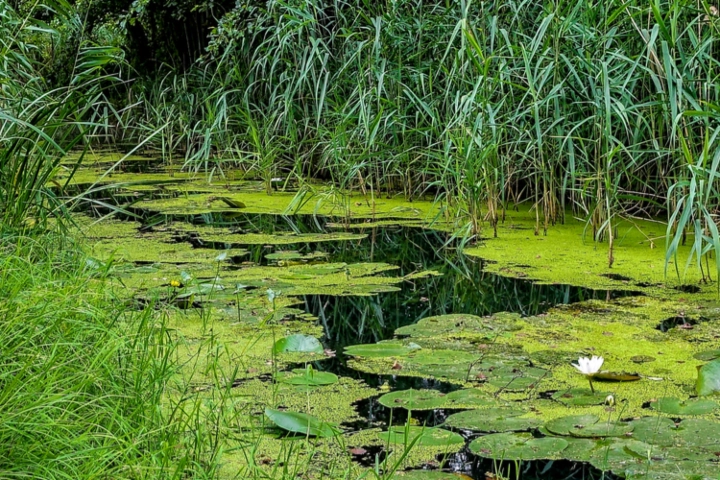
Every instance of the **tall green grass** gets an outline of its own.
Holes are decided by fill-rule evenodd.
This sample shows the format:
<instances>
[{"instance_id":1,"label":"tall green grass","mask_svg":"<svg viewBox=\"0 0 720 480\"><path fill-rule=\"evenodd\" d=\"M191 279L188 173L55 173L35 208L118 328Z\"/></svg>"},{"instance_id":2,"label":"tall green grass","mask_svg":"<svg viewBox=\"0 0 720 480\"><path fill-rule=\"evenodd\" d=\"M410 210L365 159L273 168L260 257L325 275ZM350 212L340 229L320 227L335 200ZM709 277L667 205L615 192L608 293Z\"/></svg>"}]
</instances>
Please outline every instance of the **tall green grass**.
<instances>
[{"instance_id":1,"label":"tall green grass","mask_svg":"<svg viewBox=\"0 0 720 480\"><path fill-rule=\"evenodd\" d=\"M429 194L447 202L473 233L502 221L504 209L525 201L536 215L536 234L546 233L552 224L563 221L566 212L586 219L594 240L609 242L609 264L613 263L614 224L622 217L667 215L673 231L710 239L715 250L719 245L710 225L717 189L715 175L706 172L704 201L709 215L685 208L700 157L716 155L719 111L717 43L720 20L710 1L680 0L593 2L583 0L484 2L465 0L459 2L279 1L241 2L214 29L207 61L188 74L166 73L165 82L147 82L140 102L149 130L171 116L185 120L161 141L184 146L186 165L197 167L231 159L263 179L271 175L326 178L341 188L386 195L400 191L410 198ZM709 242L701 239L697 252L703 255ZM694 220L682 223L681 211ZM669 242L671 255L677 242Z\"/></svg>"},{"instance_id":2,"label":"tall green grass","mask_svg":"<svg viewBox=\"0 0 720 480\"><path fill-rule=\"evenodd\" d=\"M4 234L0 242L0 329L3 341L0 347L0 444L0 478L184 478L191 471L204 472L205 468L201 463L207 452L194 446L187 438L191 416L177 415L166 406L167 388L178 367L173 360L174 345L162 319L154 309L130 310L123 299L113 294L106 279L109 270L84 256L76 245L65 236L49 234L42 238L21 237Z\"/></svg>"},{"instance_id":3,"label":"tall green grass","mask_svg":"<svg viewBox=\"0 0 720 480\"><path fill-rule=\"evenodd\" d=\"M121 51L116 48L82 42L76 51L68 84L57 86L50 85L46 79L46 58L39 50L45 45L58 41L59 31L39 19L45 14L53 14L56 22L62 22L70 28L82 29L73 5L63 0L51 0L23 6L23 14L13 10L7 1L0 1L0 128L0 223L6 227L22 228L30 225L45 226L49 218L65 218L67 199L63 198L64 188L79 164L62 165L61 160L70 149L86 147L90 139L97 135L100 118L113 109L105 95L106 89L118 79L114 74L105 73L105 67L121 60ZM55 181L54 177L60 169L68 170L64 184Z\"/></svg>"}]
</instances>

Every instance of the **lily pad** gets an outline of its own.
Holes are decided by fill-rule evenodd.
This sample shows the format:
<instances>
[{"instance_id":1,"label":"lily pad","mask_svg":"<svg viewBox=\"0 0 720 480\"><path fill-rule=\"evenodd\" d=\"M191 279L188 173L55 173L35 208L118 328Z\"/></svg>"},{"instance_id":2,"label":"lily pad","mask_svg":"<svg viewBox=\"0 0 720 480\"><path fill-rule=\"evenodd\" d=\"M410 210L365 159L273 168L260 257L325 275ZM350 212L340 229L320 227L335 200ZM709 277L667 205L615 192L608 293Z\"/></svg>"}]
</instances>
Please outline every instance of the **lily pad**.
<instances>
[{"instance_id":1,"label":"lily pad","mask_svg":"<svg viewBox=\"0 0 720 480\"><path fill-rule=\"evenodd\" d=\"M545 424L545 429L554 434L559 435L569 435L572 430L579 428L584 428L596 424L600 419L595 415L589 414L587 415L574 415L557 418L550 421Z\"/></svg>"},{"instance_id":2,"label":"lily pad","mask_svg":"<svg viewBox=\"0 0 720 480\"><path fill-rule=\"evenodd\" d=\"M384 442L394 444L409 445L413 444L418 446L439 447L458 445L464 445L464 438L458 434L445 429L437 428L410 426L406 432L406 427L402 426L392 427L387 431L378 433L379 438Z\"/></svg>"},{"instance_id":3,"label":"lily pad","mask_svg":"<svg viewBox=\"0 0 720 480\"><path fill-rule=\"evenodd\" d=\"M379 402L383 405L390 408L403 408L409 410L428 410L446 408L458 408L481 407L495 405L498 403L476 389L465 389L452 392L448 394L444 394L436 390L417 390L412 389L392 392L380 397Z\"/></svg>"},{"instance_id":4,"label":"lily pad","mask_svg":"<svg viewBox=\"0 0 720 480\"><path fill-rule=\"evenodd\" d=\"M675 437L677 430L675 423L672 419L666 417L657 416L653 417L643 417L630 422L633 426L633 438L651 444L661 446L670 446L676 443Z\"/></svg>"},{"instance_id":5,"label":"lily pad","mask_svg":"<svg viewBox=\"0 0 720 480\"><path fill-rule=\"evenodd\" d=\"M307 368L305 369L294 369L291 373L285 372L280 372L277 377L278 381L291 385L312 386L317 386L330 385L338 382L339 380L337 375L329 372L317 371L311 368Z\"/></svg>"},{"instance_id":6,"label":"lily pad","mask_svg":"<svg viewBox=\"0 0 720 480\"><path fill-rule=\"evenodd\" d=\"M319 340L312 336L301 334L295 334L278 340L273 347L273 351L275 354L289 352L323 353L324 351L323 347Z\"/></svg>"},{"instance_id":7,"label":"lily pad","mask_svg":"<svg viewBox=\"0 0 720 480\"><path fill-rule=\"evenodd\" d=\"M264 413L270 421L280 428L290 432L313 436L324 437L331 437L339 434L342 432L333 424L321 421L315 417L304 413L287 411L282 411L266 408Z\"/></svg>"},{"instance_id":8,"label":"lily pad","mask_svg":"<svg viewBox=\"0 0 720 480\"><path fill-rule=\"evenodd\" d=\"M563 459L579 462L589 462L592 456L593 450L598 447L598 440L587 438L565 437L563 438L568 442L568 446L562 453Z\"/></svg>"},{"instance_id":9,"label":"lily pad","mask_svg":"<svg viewBox=\"0 0 720 480\"><path fill-rule=\"evenodd\" d=\"M483 436L470 443L469 448L476 455L497 460L526 460L557 459L561 458L561 452L568 446L568 442L562 438L554 437L534 438L528 433L499 433Z\"/></svg>"},{"instance_id":10,"label":"lily pad","mask_svg":"<svg viewBox=\"0 0 720 480\"><path fill-rule=\"evenodd\" d=\"M652 408L661 412L673 415L702 415L710 413L714 411L718 408L718 404L712 400L692 399L683 401L676 398L665 397L659 399L655 402L650 403Z\"/></svg>"},{"instance_id":11,"label":"lily pad","mask_svg":"<svg viewBox=\"0 0 720 480\"><path fill-rule=\"evenodd\" d=\"M580 406L601 405L605 403L608 395L608 392L593 392L592 390L584 388L576 388L572 389L559 391L552 395L552 398L567 405L576 406Z\"/></svg>"},{"instance_id":12,"label":"lily pad","mask_svg":"<svg viewBox=\"0 0 720 480\"><path fill-rule=\"evenodd\" d=\"M704 365L698 369L698 378L696 384L696 391L699 396L703 396L712 395L720 393L720 359L716 359Z\"/></svg>"},{"instance_id":13,"label":"lily pad","mask_svg":"<svg viewBox=\"0 0 720 480\"><path fill-rule=\"evenodd\" d=\"M601 423L597 423L581 427L574 427L569 430L570 435L578 437L590 438L613 437L623 437L629 435L633 429L633 425L621 422L605 422Z\"/></svg>"},{"instance_id":14,"label":"lily pad","mask_svg":"<svg viewBox=\"0 0 720 480\"><path fill-rule=\"evenodd\" d=\"M507 391L519 391L536 387L542 379L550 376L550 371L533 367L523 367L519 368L511 367L506 367L493 370L488 382L492 385Z\"/></svg>"},{"instance_id":15,"label":"lily pad","mask_svg":"<svg viewBox=\"0 0 720 480\"><path fill-rule=\"evenodd\" d=\"M444 425L456 428L484 432L500 432L523 431L535 428L542 424L541 420L535 417L520 417L527 412L517 409L513 409L492 408L490 409L482 409L470 410L450 415L446 420Z\"/></svg>"},{"instance_id":16,"label":"lily pad","mask_svg":"<svg viewBox=\"0 0 720 480\"><path fill-rule=\"evenodd\" d=\"M633 373L619 372L599 372L592 375L592 379L597 381L616 382L622 382L637 381L641 379L641 376Z\"/></svg>"},{"instance_id":17,"label":"lily pad","mask_svg":"<svg viewBox=\"0 0 720 480\"><path fill-rule=\"evenodd\" d=\"M710 448L720 450L720 423L703 419L687 419L680 422L677 431L677 436L685 446L692 447Z\"/></svg>"},{"instance_id":18,"label":"lily pad","mask_svg":"<svg viewBox=\"0 0 720 480\"><path fill-rule=\"evenodd\" d=\"M720 358L720 349L716 349L714 350L709 350L697 353L692 357L698 360L705 361L711 361Z\"/></svg>"},{"instance_id":19,"label":"lily pad","mask_svg":"<svg viewBox=\"0 0 720 480\"><path fill-rule=\"evenodd\" d=\"M407 346L397 342L378 342L380 343L372 344L354 345L345 348L345 353L350 356L361 357L375 358L394 357L405 356L419 348Z\"/></svg>"},{"instance_id":20,"label":"lily pad","mask_svg":"<svg viewBox=\"0 0 720 480\"><path fill-rule=\"evenodd\" d=\"M480 359L479 355L456 350L432 350L424 349L419 351L411 357L411 362L421 365L441 365L464 364L468 364Z\"/></svg>"}]
</instances>

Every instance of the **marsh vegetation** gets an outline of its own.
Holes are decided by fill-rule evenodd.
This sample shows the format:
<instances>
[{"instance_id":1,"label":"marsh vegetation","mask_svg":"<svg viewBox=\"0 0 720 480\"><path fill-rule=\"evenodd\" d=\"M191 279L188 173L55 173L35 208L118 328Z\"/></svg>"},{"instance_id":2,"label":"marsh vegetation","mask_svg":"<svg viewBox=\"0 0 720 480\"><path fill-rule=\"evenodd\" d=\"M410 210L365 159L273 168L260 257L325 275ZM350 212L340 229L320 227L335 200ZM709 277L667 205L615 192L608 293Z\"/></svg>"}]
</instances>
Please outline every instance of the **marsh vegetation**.
<instances>
[{"instance_id":1,"label":"marsh vegetation","mask_svg":"<svg viewBox=\"0 0 720 480\"><path fill-rule=\"evenodd\" d=\"M496 2L453 1L185 0L177 2L114 0L0 1L0 447L0 478L427 479L544 478L717 479L720 437L720 244L717 217L720 200L719 6L704 0Z\"/></svg>"}]
</instances>

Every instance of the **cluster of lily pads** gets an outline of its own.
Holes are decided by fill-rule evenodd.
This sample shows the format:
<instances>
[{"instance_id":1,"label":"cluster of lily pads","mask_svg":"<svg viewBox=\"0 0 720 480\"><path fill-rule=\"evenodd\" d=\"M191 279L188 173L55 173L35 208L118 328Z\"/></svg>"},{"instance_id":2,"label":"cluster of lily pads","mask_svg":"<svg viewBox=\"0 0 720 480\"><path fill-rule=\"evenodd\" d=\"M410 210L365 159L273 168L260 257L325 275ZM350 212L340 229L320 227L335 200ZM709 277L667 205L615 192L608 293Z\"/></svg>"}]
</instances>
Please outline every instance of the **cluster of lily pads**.
<instances>
[{"instance_id":1,"label":"cluster of lily pads","mask_svg":"<svg viewBox=\"0 0 720 480\"><path fill-rule=\"evenodd\" d=\"M366 372L434 378L457 385L459 389L446 394L433 390L394 391L379 398L380 405L414 411L468 409L450 415L440 427L428 428L415 427L411 433L419 438L418 444L443 437L450 445L464 445L466 437L474 438L467 446L473 454L496 460L569 460L589 463L598 468L631 478L684 478L685 474L717 479L720 424L715 420L720 406L709 396L720 391L720 363L717 350L706 350L716 345L715 308L697 309L696 315L704 319L693 329L676 328L664 333L655 328L661 320L686 310L688 305L644 297L635 297L613 302L590 302L555 308L542 316L523 318L509 313L479 318L471 315L448 315L425 318L417 323L397 330L395 339L345 348L352 367ZM610 370L601 370L603 358L582 358L595 352L603 354ZM391 429L386 438L398 439Z\"/></svg>"}]
</instances>

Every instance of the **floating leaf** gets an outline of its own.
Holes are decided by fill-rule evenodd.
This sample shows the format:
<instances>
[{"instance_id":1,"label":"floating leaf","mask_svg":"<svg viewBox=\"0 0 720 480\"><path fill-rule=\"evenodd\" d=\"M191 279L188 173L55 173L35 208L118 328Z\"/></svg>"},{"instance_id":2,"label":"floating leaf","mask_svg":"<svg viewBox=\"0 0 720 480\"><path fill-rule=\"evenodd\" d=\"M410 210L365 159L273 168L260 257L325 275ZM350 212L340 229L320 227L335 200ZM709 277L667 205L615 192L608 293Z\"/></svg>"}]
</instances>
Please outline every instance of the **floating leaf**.
<instances>
[{"instance_id":1,"label":"floating leaf","mask_svg":"<svg viewBox=\"0 0 720 480\"><path fill-rule=\"evenodd\" d=\"M533 367L504 367L492 371L488 381L492 385L504 390L513 391L520 391L529 388L534 388L542 379L550 376L550 371Z\"/></svg>"},{"instance_id":2,"label":"floating leaf","mask_svg":"<svg viewBox=\"0 0 720 480\"><path fill-rule=\"evenodd\" d=\"M601 381L614 382L620 382L637 381L643 378L639 375L631 373L619 372L598 372L591 376L593 380Z\"/></svg>"},{"instance_id":3,"label":"floating leaf","mask_svg":"<svg viewBox=\"0 0 720 480\"><path fill-rule=\"evenodd\" d=\"M292 370L292 373L284 372L280 372L277 377L278 382L294 385L315 386L320 386L333 384L339 381L337 375L329 372L317 371L309 367L305 369L296 369Z\"/></svg>"},{"instance_id":4,"label":"floating leaf","mask_svg":"<svg viewBox=\"0 0 720 480\"><path fill-rule=\"evenodd\" d=\"M412 389L408 390L397 391L386 394L379 398L379 403L390 408L404 408L410 410L430 410L440 408L443 402L443 394L436 390L417 390Z\"/></svg>"},{"instance_id":5,"label":"floating leaf","mask_svg":"<svg viewBox=\"0 0 720 480\"><path fill-rule=\"evenodd\" d=\"M489 409L484 409L470 410L450 415L446 420L444 425L456 428L484 432L504 432L529 430L538 426L542 423L540 419L533 417L519 417L526 412L518 409L512 409L493 408Z\"/></svg>"},{"instance_id":6,"label":"floating leaf","mask_svg":"<svg viewBox=\"0 0 720 480\"><path fill-rule=\"evenodd\" d=\"M457 350L432 350L424 349L419 351L411 357L413 363L421 365L441 365L464 364L469 364L476 361L480 358L479 355Z\"/></svg>"},{"instance_id":7,"label":"floating leaf","mask_svg":"<svg viewBox=\"0 0 720 480\"><path fill-rule=\"evenodd\" d=\"M598 442L598 446L592 453L590 457L590 463L597 468L604 471L622 471L626 465L637 463L647 459L647 456L641 456L637 451L647 451L647 447L653 448L648 445L633 439L625 438L608 438Z\"/></svg>"},{"instance_id":8,"label":"floating leaf","mask_svg":"<svg viewBox=\"0 0 720 480\"><path fill-rule=\"evenodd\" d=\"M479 407L495 405L498 403L476 389L467 389L454 391L448 394L444 394L436 390L417 390L412 389L392 392L380 397L379 402L383 405L390 408L403 408L409 410L428 410L446 408L460 408Z\"/></svg>"},{"instance_id":9,"label":"floating leaf","mask_svg":"<svg viewBox=\"0 0 720 480\"><path fill-rule=\"evenodd\" d=\"M578 437L592 438L609 437L623 437L631 433L633 429L633 425L621 422L605 422L601 423L597 423L581 427L574 427L569 430L570 435Z\"/></svg>"},{"instance_id":10,"label":"floating leaf","mask_svg":"<svg viewBox=\"0 0 720 480\"><path fill-rule=\"evenodd\" d=\"M720 452L720 423L702 419L686 419L679 424L676 435L685 446L692 447L713 448Z\"/></svg>"},{"instance_id":11,"label":"floating leaf","mask_svg":"<svg viewBox=\"0 0 720 480\"><path fill-rule=\"evenodd\" d=\"M470 443L469 448L476 455L497 460L526 460L557 459L561 458L561 452L569 445L565 439L555 437L533 438L530 434L504 433L499 433L483 436Z\"/></svg>"},{"instance_id":12,"label":"floating leaf","mask_svg":"<svg viewBox=\"0 0 720 480\"><path fill-rule=\"evenodd\" d=\"M587 414L589 415L575 415L562 417L551 420L545 424L545 429L554 434L559 435L570 435L571 430L578 428L584 428L596 424L600 419L595 415Z\"/></svg>"},{"instance_id":13,"label":"floating leaf","mask_svg":"<svg viewBox=\"0 0 720 480\"><path fill-rule=\"evenodd\" d=\"M718 408L718 404L715 401L699 399L682 401L676 398L665 397L651 403L652 408L661 412L673 415L702 415L710 413Z\"/></svg>"},{"instance_id":14,"label":"floating leaf","mask_svg":"<svg viewBox=\"0 0 720 480\"><path fill-rule=\"evenodd\" d=\"M563 459L579 462L588 462L592 455L593 450L598 447L598 440L587 438L563 437L568 442L568 446L562 453Z\"/></svg>"},{"instance_id":15,"label":"floating leaf","mask_svg":"<svg viewBox=\"0 0 720 480\"><path fill-rule=\"evenodd\" d=\"M715 350L709 350L697 353L692 357L698 360L705 361L711 361L720 358L720 348Z\"/></svg>"},{"instance_id":16,"label":"floating leaf","mask_svg":"<svg viewBox=\"0 0 720 480\"><path fill-rule=\"evenodd\" d=\"M352 356L359 357L379 358L388 357L405 356L418 348L412 348L397 342L378 342L380 343L372 344L354 345L345 348L345 353Z\"/></svg>"},{"instance_id":17,"label":"floating leaf","mask_svg":"<svg viewBox=\"0 0 720 480\"><path fill-rule=\"evenodd\" d=\"M696 391L699 396L705 396L720 393L720 359L716 359L698 368L698 378L696 384Z\"/></svg>"},{"instance_id":18,"label":"floating leaf","mask_svg":"<svg viewBox=\"0 0 720 480\"><path fill-rule=\"evenodd\" d=\"M282 411L265 408L265 414L269 420L282 429L290 432L321 437L329 437L337 435L342 432L333 424L321 421L315 417L304 413L287 411Z\"/></svg>"},{"instance_id":19,"label":"floating leaf","mask_svg":"<svg viewBox=\"0 0 720 480\"><path fill-rule=\"evenodd\" d=\"M273 347L273 351L275 354L289 352L322 353L324 352L323 346L318 339L312 336L301 334L295 334L278 340Z\"/></svg>"},{"instance_id":20,"label":"floating leaf","mask_svg":"<svg viewBox=\"0 0 720 480\"><path fill-rule=\"evenodd\" d=\"M458 445L463 445L465 442L462 436L458 434L445 429L425 427L410 426L406 433L406 427L402 426L392 427L387 432L379 432L378 435L382 441L394 444L408 445L413 444L419 446L428 446L436 447Z\"/></svg>"},{"instance_id":21,"label":"floating leaf","mask_svg":"<svg viewBox=\"0 0 720 480\"><path fill-rule=\"evenodd\" d=\"M608 394L607 392L593 392L592 390L584 388L576 388L568 390L561 390L552 395L553 399L561 402L567 405L580 406L600 405L605 404Z\"/></svg>"},{"instance_id":22,"label":"floating leaf","mask_svg":"<svg viewBox=\"0 0 720 480\"><path fill-rule=\"evenodd\" d=\"M630 422L633 426L633 438L646 443L662 446L668 446L676 444L675 437L677 430L674 420L664 417L656 416L654 417L643 417Z\"/></svg>"}]
</instances>

